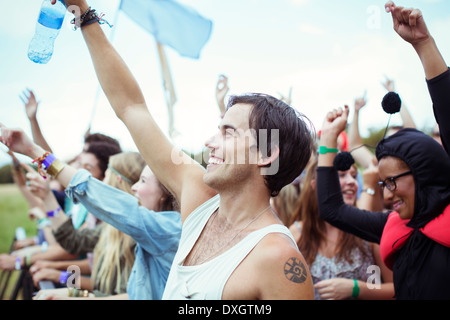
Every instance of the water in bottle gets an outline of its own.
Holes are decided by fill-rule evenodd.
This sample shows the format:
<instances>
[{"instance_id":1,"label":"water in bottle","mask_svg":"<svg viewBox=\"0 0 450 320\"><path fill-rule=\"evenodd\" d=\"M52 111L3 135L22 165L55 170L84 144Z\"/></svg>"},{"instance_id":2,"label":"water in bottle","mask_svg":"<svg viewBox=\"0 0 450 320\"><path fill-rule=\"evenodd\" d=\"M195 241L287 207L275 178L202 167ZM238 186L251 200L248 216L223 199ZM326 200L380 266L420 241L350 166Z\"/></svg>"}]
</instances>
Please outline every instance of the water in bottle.
<instances>
[{"instance_id":1,"label":"water in bottle","mask_svg":"<svg viewBox=\"0 0 450 320\"><path fill-rule=\"evenodd\" d=\"M51 59L53 52L54 42L59 33L61 27L63 23L66 11L64 0L58 0L55 5L52 5L50 0L44 0L41 7L38 21L36 24L35 34L29 45L28 54L29 59L36 63L45 64Z\"/></svg>"}]
</instances>

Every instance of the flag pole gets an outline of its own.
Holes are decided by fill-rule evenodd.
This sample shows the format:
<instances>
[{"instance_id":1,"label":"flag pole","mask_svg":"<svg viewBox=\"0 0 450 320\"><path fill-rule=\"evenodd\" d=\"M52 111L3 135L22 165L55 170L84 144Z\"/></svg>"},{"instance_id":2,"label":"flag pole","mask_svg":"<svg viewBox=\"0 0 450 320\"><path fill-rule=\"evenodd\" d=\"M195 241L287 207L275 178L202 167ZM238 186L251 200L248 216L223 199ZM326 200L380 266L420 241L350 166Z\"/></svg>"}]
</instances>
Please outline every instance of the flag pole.
<instances>
[{"instance_id":1,"label":"flag pole","mask_svg":"<svg viewBox=\"0 0 450 320\"><path fill-rule=\"evenodd\" d=\"M175 91L174 85L169 66L168 61L163 45L156 40L157 48L160 61L162 81L163 83L164 94L168 110L169 123L168 134L169 132L169 137L173 139L176 133L174 122L174 105L177 101L177 97Z\"/></svg>"}]
</instances>

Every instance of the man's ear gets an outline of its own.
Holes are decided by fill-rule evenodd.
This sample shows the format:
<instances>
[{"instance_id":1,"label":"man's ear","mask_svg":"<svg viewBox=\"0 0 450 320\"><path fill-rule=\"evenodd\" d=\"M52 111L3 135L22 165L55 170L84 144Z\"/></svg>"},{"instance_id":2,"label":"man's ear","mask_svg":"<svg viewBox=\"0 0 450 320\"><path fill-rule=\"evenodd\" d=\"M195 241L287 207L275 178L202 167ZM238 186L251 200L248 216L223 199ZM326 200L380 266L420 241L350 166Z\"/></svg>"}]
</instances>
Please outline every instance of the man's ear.
<instances>
[{"instance_id":1,"label":"man's ear","mask_svg":"<svg viewBox=\"0 0 450 320\"><path fill-rule=\"evenodd\" d=\"M258 158L258 165L263 167L271 164L272 163L278 158L280 151L278 146L274 146L271 151L271 155L269 156L263 156L261 153L261 151L259 151Z\"/></svg>"},{"instance_id":2,"label":"man's ear","mask_svg":"<svg viewBox=\"0 0 450 320\"><path fill-rule=\"evenodd\" d=\"M279 160L280 150L278 146L274 145L271 149L271 155L269 156L263 156L259 151L258 158L258 165L261 169L261 173L264 175L274 175L278 172L279 166Z\"/></svg>"}]
</instances>

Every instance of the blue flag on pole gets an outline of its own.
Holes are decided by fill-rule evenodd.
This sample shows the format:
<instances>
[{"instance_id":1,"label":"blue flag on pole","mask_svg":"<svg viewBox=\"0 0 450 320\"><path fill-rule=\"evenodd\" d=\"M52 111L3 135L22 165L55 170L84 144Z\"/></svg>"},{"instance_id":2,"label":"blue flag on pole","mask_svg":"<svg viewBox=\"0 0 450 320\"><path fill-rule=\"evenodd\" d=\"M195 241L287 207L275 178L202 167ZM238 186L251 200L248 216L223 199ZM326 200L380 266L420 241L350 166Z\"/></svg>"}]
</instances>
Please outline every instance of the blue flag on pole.
<instances>
[{"instance_id":1,"label":"blue flag on pole","mask_svg":"<svg viewBox=\"0 0 450 320\"><path fill-rule=\"evenodd\" d=\"M200 57L201 50L209 39L212 29L212 21L205 18L200 15L194 10L173 0L121 0L120 9L138 24L153 35L159 43L171 47L177 51L180 55L196 59Z\"/></svg>"}]
</instances>

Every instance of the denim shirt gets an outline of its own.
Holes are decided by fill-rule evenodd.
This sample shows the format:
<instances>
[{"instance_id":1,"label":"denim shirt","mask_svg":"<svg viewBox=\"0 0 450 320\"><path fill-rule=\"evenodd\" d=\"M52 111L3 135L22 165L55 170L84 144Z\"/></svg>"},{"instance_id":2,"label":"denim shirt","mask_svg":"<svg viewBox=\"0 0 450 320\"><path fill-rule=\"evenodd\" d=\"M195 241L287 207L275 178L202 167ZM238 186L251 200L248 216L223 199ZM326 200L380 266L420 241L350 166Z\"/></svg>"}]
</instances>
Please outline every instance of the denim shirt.
<instances>
[{"instance_id":1,"label":"denim shirt","mask_svg":"<svg viewBox=\"0 0 450 320\"><path fill-rule=\"evenodd\" d=\"M134 239L137 243L135 251L136 257L127 285L127 292L131 300L158 300L162 297L168 276L173 260L178 248L182 225L180 213L174 211L154 212L139 205L137 198L116 188L110 186L92 177L88 171L80 169L74 176L65 191L68 197L76 203L81 202L87 209L91 213L101 220L111 225Z\"/></svg>"}]
</instances>

